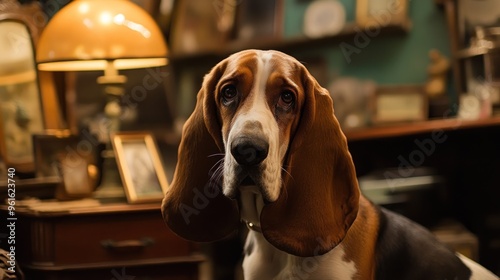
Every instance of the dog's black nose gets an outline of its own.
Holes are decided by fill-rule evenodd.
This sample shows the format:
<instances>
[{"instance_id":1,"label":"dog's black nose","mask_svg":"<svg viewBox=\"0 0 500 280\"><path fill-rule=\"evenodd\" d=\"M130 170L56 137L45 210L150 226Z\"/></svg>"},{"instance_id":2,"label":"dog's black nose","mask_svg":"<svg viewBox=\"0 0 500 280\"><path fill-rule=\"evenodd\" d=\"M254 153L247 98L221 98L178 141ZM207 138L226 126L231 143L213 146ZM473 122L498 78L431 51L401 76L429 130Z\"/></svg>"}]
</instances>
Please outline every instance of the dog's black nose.
<instances>
[{"instance_id":1,"label":"dog's black nose","mask_svg":"<svg viewBox=\"0 0 500 280\"><path fill-rule=\"evenodd\" d=\"M256 165L260 163L266 158L268 154L269 146L268 142L263 139L257 138L252 138L242 137L234 140L231 146L231 153L237 162L241 165L247 166L251 166Z\"/></svg>"}]
</instances>

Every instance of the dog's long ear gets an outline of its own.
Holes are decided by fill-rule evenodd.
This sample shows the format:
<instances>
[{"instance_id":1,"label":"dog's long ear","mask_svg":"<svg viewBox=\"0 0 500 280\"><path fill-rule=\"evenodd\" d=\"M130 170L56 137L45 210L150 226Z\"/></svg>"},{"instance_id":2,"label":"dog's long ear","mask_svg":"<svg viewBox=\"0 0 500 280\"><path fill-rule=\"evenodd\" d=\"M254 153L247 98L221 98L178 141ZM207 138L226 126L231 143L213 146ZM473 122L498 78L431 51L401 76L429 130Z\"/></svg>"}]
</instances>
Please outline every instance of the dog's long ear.
<instances>
[{"instance_id":1,"label":"dog's long ear","mask_svg":"<svg viewBox=\"0 0 500 280\"><path fill-rule=\"evenodd\" d=\"M314 256L323 254L329 251L341 242L357 215L360 195L352 159L347 146L347 142L333 113L333 103L327 90L321 87L305 68L301 67L305 98L300 121L292 140L284 166L288 170L282 174L283 182L282 192L277 201L264 206L261 216L261 226L265 238L276 247L286 252L300 256Z\"/></svg>"},{"instance_id":2,"label":"dog's long ear","mask_svg":"<svg viewBox=\"0 0 500 280\"><path fill-rule=\"evenodd\" d=\"M236 203L223 195L220 186L220 181L214 180L218 177L214 173L217 169L218 160L221 159L222 139L220 125L215 103L214 90L225 68L225 62L221 62L205 77L202 87L197 96L197 103L194 111L184 126L178 154L178 160L172 183L163 200L162 207L163 219L172 231L184 238L192 241L203 242L215 241L231 235L238 229L239 221L239 215Z\"/></svg>"}]
</instances>

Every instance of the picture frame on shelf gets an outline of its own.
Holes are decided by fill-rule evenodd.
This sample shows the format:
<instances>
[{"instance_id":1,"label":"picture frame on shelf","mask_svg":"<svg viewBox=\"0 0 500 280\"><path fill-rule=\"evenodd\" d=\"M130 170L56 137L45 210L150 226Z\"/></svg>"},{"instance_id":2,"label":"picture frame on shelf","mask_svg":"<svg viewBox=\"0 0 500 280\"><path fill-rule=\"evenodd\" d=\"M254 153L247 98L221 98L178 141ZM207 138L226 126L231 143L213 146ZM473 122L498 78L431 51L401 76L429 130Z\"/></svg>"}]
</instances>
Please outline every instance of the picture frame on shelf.
<instances>
[{"instance_id":1,"label":"picture frame on shelf","mask_svg":"<svg viewBox=\"0 0 500 280\"><path fill-rule=\"evenodd\" d=\"M235 40L245 42L256 39L263 40L272 40L281 38L283 34L283 12L284 5L283 0L260 0L250 1L234 0L239 3L236 7L235 32Z\"/></svg>"},{"instance_id":2,"label":"picture frame on shelf","mask_svg":"<svg viewBox=\"0 0 500 280\"><path fill-rule=\"evenodd\" d=\"M173 54L180 55L214 51L219 49L224 42L228 41L233 30L233 26L235 15L235 8L240 0L223 0L207 1L185 0L176 1L173 8L172 27L170 33L169 44Z\"/></svg>"},{"instance_id":3,"label":"picture frame on shelf","mask_svg":"<svg viewBox=\"0 0 500 280\"><path fill-rule=\"evenodd\" d=\"M380 124L425 121L428 117L428 97L424 90L423 86L419 85L399 85L395 86L378 86L376 90L371 103L372 111L372 124Z\"/></svg>"},{"instance_id":4,"label":"picture frame on shelf","mask_svg":"<svg viewBox=\"0 0 500 280\"><path fill-rule=\"evenodd\" d=\"M363 28L387 27L388 26L400 27L407 30L411 27L411 21L409 17L409 0L356 0L356 24Z\"/></svg>"},{"instance_id":5,"label":"picture frame on shelf","mask_svg":"<svg viewBox=\"0 0 500 280\"><path fill-rule=\"evenodd\" d=\"M128 203L158 202L161 201L168 187L168 183L161 158L153 135L149 132L120 132L112 134L112 142L118 167L127 198Z\"/></svg>"}]
</instances>

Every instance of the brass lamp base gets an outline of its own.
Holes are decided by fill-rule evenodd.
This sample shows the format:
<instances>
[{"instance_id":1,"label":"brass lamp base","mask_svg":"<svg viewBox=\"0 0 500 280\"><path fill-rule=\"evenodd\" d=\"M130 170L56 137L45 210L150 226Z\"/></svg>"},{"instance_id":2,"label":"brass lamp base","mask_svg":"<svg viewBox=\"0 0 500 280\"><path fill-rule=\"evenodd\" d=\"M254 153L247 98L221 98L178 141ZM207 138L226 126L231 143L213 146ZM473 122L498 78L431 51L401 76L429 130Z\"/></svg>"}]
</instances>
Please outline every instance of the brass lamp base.
<instances>
[{"instance_id":1,"label":"brass lamp base","mask_svg":"<svg viewBox=\"0 0 500 280\"><path fill-rule=\"evenodd\" d=\"M127 200L121 180L121 179L115 159L113 151L106 150L102 152L102 156L104 160L102 168L103 168L103 175L101 183L97 189L94 193L93 197L103 203L118 202L126 202Z\"/></svg>"}]
</instances>

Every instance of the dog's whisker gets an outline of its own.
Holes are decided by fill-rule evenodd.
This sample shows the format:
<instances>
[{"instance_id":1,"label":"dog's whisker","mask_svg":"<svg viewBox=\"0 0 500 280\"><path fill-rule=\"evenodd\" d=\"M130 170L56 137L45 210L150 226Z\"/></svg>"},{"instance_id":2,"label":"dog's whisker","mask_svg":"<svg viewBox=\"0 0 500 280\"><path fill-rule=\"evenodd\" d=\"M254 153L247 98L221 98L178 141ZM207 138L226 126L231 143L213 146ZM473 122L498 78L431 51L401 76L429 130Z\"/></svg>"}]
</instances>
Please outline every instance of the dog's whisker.
<instances>
[{"instance_id":1,"label":"dog's whisker","mask_svg":"<svg viewBox=\"0 0 500 280\"><path fill-rule=\"evenodd\" d=\"M217 153L213 154L207 156L209 157L222 156L225 156L225 153Z\"/></svg>"},{"instance_id":2,"label":"dog's whisker","mask_svg":"<svg viewBox=\"0 0 500 280\"><path fill-rule=\"evenodd\" d=\"M293 181L293 176L287 171L285 167L281 167L282 171L284 171Z\"/></svg>"},{"instance_id":3,"label":"dog's whisker","mask_svg":"<svg viewBox=\"0 0 500 280\"><path fill-rule=\"evenodd\" d=\"M219 168L217 167L221 166L224 161L224 158L222 158L216 162L209 171L209 174L213 174L212 173L214 169L215 168Z\"/></svg>"},{"instance_id":4,"label":"dog's whisker","mask_svg":"<svg viewBox=\"0 0 500 280\"><path fill-rule=\"evenodd\" d=\"M218 175L215 180L214 183L215 184L214 187L215 188L219 187L222 188L223 178L223 169L222 167L218 173Z\"/></svg>"},{"instance_id":5,"label":"dog's whisker","mask_svg":"<svg viewBox=\"0 0 500 280\"><path fill-rule=\"evenodd\" d=\"M212 190L219 186L218 185L223 174L223 164L219 164L219 165L215 170L211 176L209 186L211 190Z\"/></svg>"}]
</instances>

